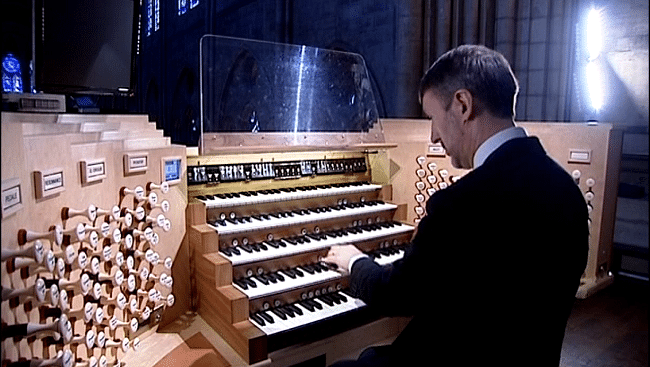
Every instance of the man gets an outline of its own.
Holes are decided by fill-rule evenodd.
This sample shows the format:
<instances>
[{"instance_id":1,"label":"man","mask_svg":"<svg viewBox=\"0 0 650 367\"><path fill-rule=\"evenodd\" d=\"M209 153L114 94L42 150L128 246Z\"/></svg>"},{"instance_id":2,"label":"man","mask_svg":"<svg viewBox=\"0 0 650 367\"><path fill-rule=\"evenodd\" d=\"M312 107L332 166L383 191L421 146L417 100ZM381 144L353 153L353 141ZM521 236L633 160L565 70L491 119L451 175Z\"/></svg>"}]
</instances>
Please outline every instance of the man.
<instances>
[{"instance_id":1,"label":"man","mask_svg":"<svg viewBox=\"0 0 650 367\"><path fill-rule=\"evenodd\" d=\"M536 137L528 137L523 129L514 125L515 101L519 87L507 61L501 54L482 46L464 45L445 53L429 69L421 82L420 96L424 111L431 119L431 141L442 143L456 168L473 169L451 186L432 195L426 204L427 215L423 218L404 258L385 268L378 265L352 245L332 247L323 261L335 264L344 272L350 272L350 289L358 297L389 315L413 315L410 323L391 345L367 349L358 360L341 362L336 366L477 366L489 363L499 366L558 366L566 324L587 258L588 246L588 212L582 194L569 175L547 155Z\"/></svg>"}]
</instances>

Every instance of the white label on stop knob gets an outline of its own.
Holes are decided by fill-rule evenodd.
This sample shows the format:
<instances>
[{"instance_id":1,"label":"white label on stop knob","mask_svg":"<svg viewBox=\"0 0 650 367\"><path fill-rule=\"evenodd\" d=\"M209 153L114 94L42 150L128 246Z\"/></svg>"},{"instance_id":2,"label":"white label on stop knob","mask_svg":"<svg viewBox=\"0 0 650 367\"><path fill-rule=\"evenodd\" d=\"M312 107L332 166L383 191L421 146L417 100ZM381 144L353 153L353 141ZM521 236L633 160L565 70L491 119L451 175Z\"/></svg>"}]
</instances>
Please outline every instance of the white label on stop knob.
<instances>
[{"instance_id":1,"label":"white label on stop knob","mask_svg":"<svg viewBox=\"0 0 650 367\"><path fill-rule=\"evenodd\" d=\"M127 281L127 285L129 292L133 292L135 290L136 286L136 280L134 275L132 274L128 276ZM131 258L130 256L129 258Z\"/></svg>"},{"instance_id":2,"label":"white label on stop knob","mask_svg":"<svg viewBox=\"0 0 650 367\"><path fill-rule=\"evenodd\" d=\"M154 233L150 242L151 242L152 245L155 246L159 243L159 236L158 234L154 232Z\"/></svg>"},{"instance_id":3,"label":"white label on stop knob","mask_svg":"<svg viewBox=\"0 0 650 367\"><path fill-rule=\"evenodd\" d=\"M157 225L160 227L164 227L166 218L165 217L163 214L159 214L156 218Z\"/></svg>"},{"instance_id":4,"label":"white label on stop knob","mask_svg":"<svg viewBox=\"0 0 650 367\"><path fill-rule=\"evenodd\" d=\"M85 322L89 322L92 320L94 313L94 307L93 303L87 302L84 307L84 320Z\"/></svg>"},{"instance_id":5,"label":"white label on stop knob","mask_svg":"<svg viewBox=\"0 0 650 367\"><path fill-rule=\"evenodd\" d=\"M53 284L50 288L50 297L51 305L56 308L59 303L59 289L57 285L55 284Z\"/></svg>"},{"instance_id":6,"label":"white label on stop knob","mask_svg":"<svg viewBox=\"0 0 650 367\"><path fill-rule=\"evenodd\" d=\"M129 339L125 337L126 338L123 338L121 346L123 351L125 352L128 351L129 347Z\"/></svg>"},{"instance_id":7,"label":"white label on stop knob","mask_svg":"<svg viewBox=\"0 0 650 367\"><path fill-rule=\"evenodd\" d=\"M122 284L124 279L124 275L122 271L118 269L116 273L114 278L115 282L116 285L118 286Z\"/></svg>"},{"instance_id":8,"label":"white label on stop knob","mask_svg":"<svg viewBox=\"0 0 650 367\"><path fill-rule=\"evenodd\" d=\"M55 241L57 245L61 246L61 245L63 241L63 229L61 225L57 224L56 226L55 224Z\"/></svg>"},{"instance_id":9,"label":"white label on stop knob","mask_svg":"<svg viewBox=\"0 0 650 367\"><path fill-rule=\"evenodd\" d=\"M101 348L103 348L105 344L106 339L104 331L99 331L97 335L96 341L97 343L96 345ZM102 357L103 357L105 358L106 357L102 355ZM101 361L101 358L100 359Z\"/></svg>"},{"instance_id":10,"label":"white label on stop knob","mask_svg":"<svg viewBox=\"0 0 650 367\"><path fill-rule=\"evenodd\" d=\"M94 283L93 288L93 297L97 300L101 297L102 291L101 285L98 283Z\"/></svg>"},{"instance_id":11,"label":"white label on stop knob","mask_svg":"<svg viewBox=\"0 0 650 367\"><path fill-rule=\"evenodd\" d=\"M92 348L95 342L96 335L93 329L89 329L86 334L86 344L87 348ZM96 363L96 358L95 361Z\"/></svg>"},{"instance_id":12,"label":"white label on stop knob","mask_svg":"<svg viewBox=\"0 0 650 367\"><path fill-rule=\"evenodd\" d=\"M110 224L106 222L103 222L100 227L101 232L103 237L105 238L109 236L110 234Z\"/></svg>"},{"instance_id":13,"label":"white label on stop knob","mask_svg":"<svg viewBox=\"0 0 650 367\"><path fill-rule=\"evenodd\" d=\"M113 236L113 242L115 243L119 243L121 239L121 232L118 227L113 230L112 238Z\"/></svg>"},{"instance_id":14,"label":"white label on stop knob","mask_svg":"<svg viewBox=\"0 0 650 367\"><path fill-rule=\"evenodd\" d=\"M133 313L137 312L138 308L137 298L132 298L129 303L129 308L131 313Z\"/></svg>"},{"instance_id":15,"label":"white label on stop knob","mask_svg":"<svg viewBox=\"0 0 650 367\"><path fill-rule=\"evenodd\" d=\"M92 282L88 274L84 273L81 276L80 281L82 293L85 294L83 295L87 294L90 289L91 285L92 287Z\"/></svg>"},{"instance_id":16,"label":"white label on stop knob","mask_svg":"<svg viewBox=\"0 0 650 367\"><path fill-rule=\"evenodd\" d=\"M73 245L67 245L65 251L65 261L67 264L71 264L73 263L75 259L77 254L75 249Z\"/></svg>"},{"instance_id":17,"label":"white label on stop knob","mask_svg":"<svg viewBox=\"0 0 650 367\"><path fill-rule=\"evenodd\" d=\"M168 307L172 307L173 306L175 302L175 298L173 294L169 294L167 298L167 305Z\"/></svg>"},{"instance_id":18,"label":"white label on stop knob","mask_svg":"<svg viewBox=\"0 0 650 367\"><path fill-rule=\"evenodd\" d=\"M59 258L57 260L56 268L58 277L60 278L64 278L65 276L65 262L63 259Z\"/></svg>"},{"instance_id":19,"label":"white label on stop knob","mask_svg":"<svg viewBox=\"0 0 650 367\"><path fill-rule=\"evenodd\" d=\"M144 236L147 241L151 241L153 234L154 233L152 228L151 227L147 227L144 231Z\"/></svg>"},{"instance_id":20,"label":"white label on stop knob","mask_svg":"<svg viewBox=\"0 0 650 367\"><path fill-rule=\"evenodd\" d=\"M132 213L126 213L124 217L124 223L127 227L131 227L133 223L133 216L130 214Z\"/></svg>"},{"instance_id":21,"label":"white label on stop knob","mask_svg":"<svg viewBox=\"0 0 650 367\"><path fill-rule=\"evenodd\" d=\"M173 284L173 278L171 276L167 276L164 281L161 281L165 287L166 286L168 288L172 288Z\"/></svg>"},{"instance_id":22,"label":"white label on stop knob","mask_svg":"<svg viewBox=\"0 0 650 367\"><path fill-rule=\"evenodd\" d=\"M90 268L92 273L94 274L98 274L100 270L100 262L98 258L97 257L93 257L91 260L91 266Z\"/></svg>"},{"instance_id":23,"label":"white label on stop knob","mask_svg":"<svg viewBox=\"0 0 650 367\"><path fill-rule=\"evenodd\" d=\"M148 271L147 267L143 267L140 272L140 276L141 280L146 281L148 279L149 275L149 269Z\"/></svg>"},{"instance_id":24,"label":"white label on stop knob","mask_svg":"<svg viewBox=\"0 0 650 367\"><path fill-rule=\"evenodd\" d=\"M116 302L119 309L123 310L126 306L127 302L127 299L121 291L117 296Z\"/></svg>"},{"instance_id":25,"label":"white label on stop knob","mask_svg":"<svg viewBox=\"0 0 650 367\"><path fill-rule=\"evenodd\" d=\"M78 224L76 227L76 234L78 241L83 241L83 240L85 237L85 224L83 223L78 223Z\"/></svg>"},{"instance_id":26,"label":"white label on stop knob","mask_svg":"<svg viewBox=\"0 0 650 367\"><path fill-rule=\"evenodd\" d=\"M151 206L155 206L156 205L158 201L158 197L156 193L155 192L151 192L148 197L148 201Z\"/></svg>"},{"instance_id":27,"label":"white label on stop knob","mask_svg":"<svg viewBox=\"0 0 650 367\"><path fill-rule=\"evenodd\" d=\"M124 261L124 254L120 251L119 250L116 254L115 259L116 264L119 268L120 267L123 265Z\"/></svg>"},{"instance_id":28,"label":"white label on stop knob","mask_svg":"<svg viewBox=\"0 0 650 367\"><path fill-rule=\"evenodd\" d=\"M150 307L148 306L147 305L142 313L142 316L143 320L147 320L150 316L152 311Z\"/></svg>"},{"instance_id":29,"label":"white label on stop knob","mask_svg":"<svg viewBox=\"0 0 650 367\"><path fill-rule=\"evenodd\" d=\"M133 340L132 344L132 348L135 352L136 351L139 349L140 345L140 341L139 337L137 337Z\"/></svg>"},{"instance_id":30,"label":"white label on stop knob","mask_svg":"<svg viewBox=\"0 0 650 367\"><path fill-rule=\"evenodd\" d=\"M137 199L140 199L144 197L145 191L143 187L141 186L137 186L134 190L134 194Z\"/></svg>"},{"instance_id":31,"label":"white label on stop knob","mask_svg":"<svg viewBox=\"0 0 650 367\"><path fill-rule=\"evenodd\" d=\"M115 220L119 219L121 214L121 210L119 206L116 205L112 207L111 213L114 220Z\"/></svg>"},{"instance_id":32,"label":"white label on stop knob","mask_svg":"<svg viewBox=\"0 0 650 367\"><path fill-rule=\"evenodd\" d=\"M62 357L62 367L72 367L74 363L74 357L73 353L69 350L65 350ZM70 337L66 338L69 340L71 337L71 333L72 331L70 327Z\"/></svg>"},{"instance_id":33,"label":"white label on stop knob","mask_svg":"<svg viewBox=\"0 0 650 367\"><path fill-rule=\"evenodd\" d=\"M165 232L167 232L171 230L171 221L169 219L165 219L164 224L162 227Z\"/></svg>"},{"instance_id":34,"label":"white label on stop knob","mask_svg":"<svg viewBox=\"0 0 650 367\"><path fill-rule=\"evenodd\" d=\"M103 259L104 261L108 261L111 259L112 255L112 251L111 246L105 246L102 251Z\"/></svg>"},{"instance_id":35,"label":"white label on stop knob","mask_svg":"<svg viewBox=\"0 0 650 367\"><path fill-rule=\"evenodd\" d=\"M44 248L42 243L40 240L36 240L33 245L34 257L37 263L42 263L44 258Z\"/></svg>"},{"instance_id":36,"label":"white label on stop knob","mask_svg":"<svg viewBox=\"0 0 650 367\"><path fill-rule=\"evenodd\" d=\"M135 216L138 221L142 221L145 218L146 214L144 207L140 206L136 208L135 212Z\"/></svg>"},{"instance_id":37,"label":"white label on stop knob","mask_svg":"<svg viewBox=\"0 0 650 367\"><path fill-rule=\"evenodd\" d=\"M132 249L133 245L133 237L131 234L127 234L125 237L125 239L124 243L127 250L128 250Z\"/></svg>"},{"instance_id":38,"label":"white label on stop knob","mask_svg":"<svg viewBox=\"0 0 650 367\"><path fill-rule=\"evenodd\" d=\"M99 236L96 231L92 231L89 236L89 242L92 248L95 249L99 241ZM104 224L106 224L105 222ZM108 227L108 224L107 225Z\"/></svg>"},{"instance_id":39,"label":"white label on stop knob","mask_svg":"<svg viewBox=\"0 0 650 367\"><path fill-rule=\"evenodd\" d=\"M56 258L50 249L46 251L45 260L46 267L48 271L49 272L53 272L56 265Z\"/></svg>"},{"instance_id":40,"label":"white label on stop knob","mask_svg":"<svg viewBox=\"0 0 650 367\"><path fill-rule=\"evenodd\" d=\"M132 318L130 324L131 330L134 332L136 332L138 329L139 324L137 319L136 318Z\"/></svg>"},{"instance_id":41,"label":"white label on stop knob","mask_svg":"<svg viewBox=\"0 0 650 367\"><path fill-rule=\"evenodd\" d=\"M166 257L164 261L164 267L171 270L173 265L173 261L171 257Z\"/></svg>"},{"instance_id":42,"label":"white label on stop knob","mask_svg":"<svg viewBox=\"0 0 650 367\"><path fill-rule=\"evenodd\" d=\"M161 204L162 211L166 213L167 212L170 210L170 204L168 200L163 200Z\"/></svg>"},{"instance_id":43,"label":"white label on stop knob","mask_svg":"<svg viewBox=\"0 0 650 367\"><path fill-rule=\"evenodd\" d=\"M69 302L67 292L66 290L60 290L59 298L59 302L61 310L65 312L66 311L69 309Z\"/></svg>"},{"instance_id":44,"label":"white label on stop knob","mask_svg":"<svg viewBox=\"0 0 650 367\"><path fill-rule=\"evenodd\" d=\"M101 323L104 319L104 312L102 307L100 306L99 305L95 312L95 320L97 323Z\"/></svg>"}]
</instances>

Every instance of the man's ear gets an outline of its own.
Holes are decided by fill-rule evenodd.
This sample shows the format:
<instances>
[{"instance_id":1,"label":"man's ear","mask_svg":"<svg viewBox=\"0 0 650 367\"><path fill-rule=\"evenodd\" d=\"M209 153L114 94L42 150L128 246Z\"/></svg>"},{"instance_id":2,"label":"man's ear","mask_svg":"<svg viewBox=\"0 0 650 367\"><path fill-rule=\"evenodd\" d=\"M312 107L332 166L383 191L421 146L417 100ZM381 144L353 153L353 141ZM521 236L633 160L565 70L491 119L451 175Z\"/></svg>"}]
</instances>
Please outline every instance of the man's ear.
<instances>
[{"instance_id":1,"label":"man's ear","mask_svg":"<svg viewBox=\"0 0 650 367\"><path fill-rule=\"evenodd\" d=\"M459 115L463 121L467 121L472 120L475 114L474 107L474 102L472 94L466 89L458 89L454 94L454 101L453 101L456 105L456 111Z\"/></svg>"}]
</instances>

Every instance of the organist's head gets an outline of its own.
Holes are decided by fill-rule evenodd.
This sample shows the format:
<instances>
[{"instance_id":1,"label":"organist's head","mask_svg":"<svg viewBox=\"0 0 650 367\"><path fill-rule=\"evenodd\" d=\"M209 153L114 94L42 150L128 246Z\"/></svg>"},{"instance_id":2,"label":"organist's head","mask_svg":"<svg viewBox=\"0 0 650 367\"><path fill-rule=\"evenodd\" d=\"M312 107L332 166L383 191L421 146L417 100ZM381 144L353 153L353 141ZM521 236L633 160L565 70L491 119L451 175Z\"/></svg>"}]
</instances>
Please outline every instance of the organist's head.
<instances>
[{"instance_id":1,"label":"organist's head","mask_svg":"<svg viewBox=\"0 0 650 367\"><path fill-rule=\"evenodd\" d=\"M502 54L481 45L463 45L449 51L436 60L422 78L419 91L419 97L425 113L432 121L431 142L441 142L455 167L468 169L473 167L473 157L476 150L485 140L497 132L514 125L516 96L518 92L518 84L508 62Z\"/></svg>"}]
</instances>

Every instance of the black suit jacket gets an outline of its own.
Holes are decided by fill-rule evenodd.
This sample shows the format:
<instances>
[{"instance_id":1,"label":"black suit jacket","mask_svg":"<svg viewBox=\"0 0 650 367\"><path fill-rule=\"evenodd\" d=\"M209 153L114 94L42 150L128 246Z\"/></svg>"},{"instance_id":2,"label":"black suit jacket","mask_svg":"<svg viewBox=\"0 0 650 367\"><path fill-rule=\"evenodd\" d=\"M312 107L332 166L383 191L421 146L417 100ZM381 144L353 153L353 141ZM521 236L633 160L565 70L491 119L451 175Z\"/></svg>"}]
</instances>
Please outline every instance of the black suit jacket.
<instances>
[{"instance_id":1,"label":"black suit jacket","mask_svg":"<svg viewBox=\"0 0 650 367\"><path fill-rule=\"evenodd\" d=\"M427 202L427 214L420 222L415 236L403 259L386 268L382 268L369 259L358 260L353 266L350 279L352 292L369 304L390 315L413 315L412 320L390 347L394 365L433 365L437 362L452 363L456 366L476 366L491 363L500 366L558 366L565 328L586 263L588 250L588 212L582 193L567 172L546 154L536 137L511 139L493 152L481 166L471 171L450 187L435 193Z\"/></svg>"}]
</instances>

